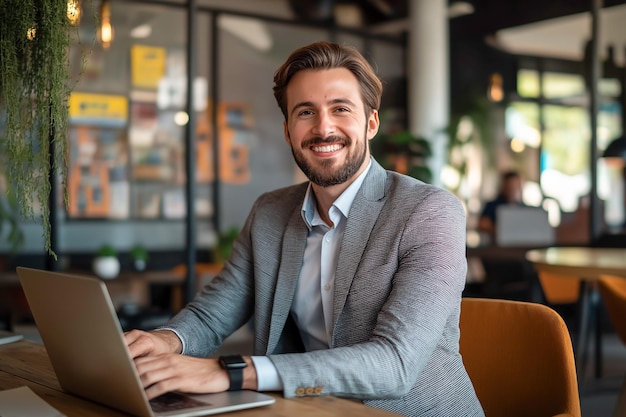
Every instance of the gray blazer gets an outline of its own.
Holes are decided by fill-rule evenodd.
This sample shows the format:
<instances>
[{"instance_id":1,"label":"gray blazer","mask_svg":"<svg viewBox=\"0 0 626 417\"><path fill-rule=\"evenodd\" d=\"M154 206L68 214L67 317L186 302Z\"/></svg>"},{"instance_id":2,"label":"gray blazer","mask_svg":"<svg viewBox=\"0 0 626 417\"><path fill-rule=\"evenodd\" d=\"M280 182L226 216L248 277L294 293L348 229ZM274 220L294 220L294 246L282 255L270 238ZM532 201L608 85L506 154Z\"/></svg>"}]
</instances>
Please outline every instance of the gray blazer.
<instances>
[{"instance_id":1,"label":"gray blazer","mask_svg":"<svg viewBox=\"0 0 626 417\"><path fill-rule=\"evenodd\" d=\"M307 235L307 228L300 214L307 183L296 185L264 194L256 201L222 272L184 309L167 324L182 335L185 354L204 357L216 350L225 338L254 316L254 353L269 356L276 367L283 383L285 397L327 394L359 399L370 405L410 416L482 416L483 412L459 355L459 326L460 300L466 277L465 238L465 215L459 200L447 191L384 169L372 159L372 165L349 213L336 271L331 349L303 353L298 332L289 318Z\"/></svg>"}]
</instances>

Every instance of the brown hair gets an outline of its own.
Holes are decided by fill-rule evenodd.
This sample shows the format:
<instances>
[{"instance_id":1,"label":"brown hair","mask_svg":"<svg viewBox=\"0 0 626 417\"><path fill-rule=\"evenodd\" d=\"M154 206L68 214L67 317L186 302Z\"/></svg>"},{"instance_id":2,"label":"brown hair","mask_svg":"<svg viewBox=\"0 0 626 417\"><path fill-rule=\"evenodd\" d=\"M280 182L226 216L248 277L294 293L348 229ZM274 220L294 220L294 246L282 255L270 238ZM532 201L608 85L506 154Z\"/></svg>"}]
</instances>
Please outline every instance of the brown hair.
<instances>
[{"instance_id":1,"label":"brown hair","mask_svg":"<svg viewBox=\"0 0 626 417\"><path fill-rule=\"evenodd\" d=\"M319 70L339 68L346 68L354 74L361 87L361 95L367 116L373 110L379 110L382 92L382 83L371 66L359 51L353 47L340 45L332 42L321 41L304 46L292 52L285 62L278 69L274 75L274 95L286 121L288 114L286 99L286 89L292 77L298 72L304 70Z\"/></svg>"}]
</instances>

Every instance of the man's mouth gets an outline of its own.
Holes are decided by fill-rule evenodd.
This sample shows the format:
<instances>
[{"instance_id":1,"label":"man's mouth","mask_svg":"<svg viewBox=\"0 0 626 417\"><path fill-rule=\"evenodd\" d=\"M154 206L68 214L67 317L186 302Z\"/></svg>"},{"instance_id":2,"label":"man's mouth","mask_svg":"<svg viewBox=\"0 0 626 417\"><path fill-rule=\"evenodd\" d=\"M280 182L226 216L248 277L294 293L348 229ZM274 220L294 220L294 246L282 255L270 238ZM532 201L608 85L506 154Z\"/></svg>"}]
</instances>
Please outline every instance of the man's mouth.
<instances>
[{"instance_id":1,"label":"man's mouth","mask_svg":"<svg viewBox=\"0 0 626 417\"><path fill-rule=\"evenodd\" d=\"M339 144L335 143L336 144L329 144L323 145L311 146L311 150L315 152L323 153L334 152L339 150L343 148L344 146L343 144Z\"/></svg>"}]
</instances>

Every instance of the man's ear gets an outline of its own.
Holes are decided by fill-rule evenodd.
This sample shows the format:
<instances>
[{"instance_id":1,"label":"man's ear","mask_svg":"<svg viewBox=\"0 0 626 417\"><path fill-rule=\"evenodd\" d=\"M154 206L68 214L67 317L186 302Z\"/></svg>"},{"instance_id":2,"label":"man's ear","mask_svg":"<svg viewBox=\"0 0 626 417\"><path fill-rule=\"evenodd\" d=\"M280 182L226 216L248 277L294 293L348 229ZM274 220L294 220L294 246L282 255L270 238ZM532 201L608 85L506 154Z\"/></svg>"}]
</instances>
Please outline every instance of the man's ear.
<instances>
[{"instance_id":1,"label":"man's ear","mask_svg":"<svg viewBox=\"0 0 626 417\"><path fill-rule=\"evenodd\" d=\"M379 129L379 124L380 126L378 111L376 110L372 110L368 119L367 124L367 139L370 140L374 138L377 133Z\"/></svg>"},{"instance_id":2,"label":"man's ear","mask_svg":"<svg viewBox=\"0 0 626 417\"><path fill-rule=\"evenodd\" d=\"M284 137L288 145L291 146L291 141L288 129L287 123L285 120L283 123Z\"/></svg>"}]
</instances>

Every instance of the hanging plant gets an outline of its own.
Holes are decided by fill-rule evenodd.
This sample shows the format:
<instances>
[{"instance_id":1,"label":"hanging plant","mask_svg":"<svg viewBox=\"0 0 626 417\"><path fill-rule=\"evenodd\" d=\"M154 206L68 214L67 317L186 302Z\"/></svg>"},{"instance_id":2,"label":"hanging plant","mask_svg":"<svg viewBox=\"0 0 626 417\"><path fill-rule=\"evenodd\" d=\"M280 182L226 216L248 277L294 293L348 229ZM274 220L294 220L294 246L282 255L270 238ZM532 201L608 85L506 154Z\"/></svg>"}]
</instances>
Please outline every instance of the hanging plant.
<instances>
[{"instance_id":1,"label":"hanging plant","mask_svg":"<svg viewBox=\"0 0 626 417\"><path fill-rule=\"evenodd\" d=\"M36 211L40 210L45 248L50 254L50 222L49 218L50 174L55 170L63 180L62 190L66 191L65 180L67 172L66 149L66 130L68 115L68 99L71 88L69 57L70 37L72 27L68 18L68 0L1 0L0 5L0 87L0 175L6 176L9 195L17 199L22 215L26 218L33 219Z\"/></svg>"}]
</instances>

